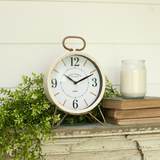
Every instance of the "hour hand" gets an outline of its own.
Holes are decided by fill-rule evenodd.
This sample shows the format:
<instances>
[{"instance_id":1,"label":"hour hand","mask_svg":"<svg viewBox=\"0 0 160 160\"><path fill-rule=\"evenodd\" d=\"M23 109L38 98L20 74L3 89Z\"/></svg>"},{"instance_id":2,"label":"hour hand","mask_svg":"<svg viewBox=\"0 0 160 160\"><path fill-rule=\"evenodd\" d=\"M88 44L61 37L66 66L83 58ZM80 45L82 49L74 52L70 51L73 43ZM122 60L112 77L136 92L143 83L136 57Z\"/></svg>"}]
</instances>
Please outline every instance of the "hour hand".
<instances>
[{"instance_id":1,"label":"hour hand","mask_svg":"<svg viewBox=\"0 0 160 160\"><path fill-rule=\"evenodd\" d=\"M71 78L68 76L64 74L65 76L75 84L75 81Z\"/></svg>"}]
</instances>

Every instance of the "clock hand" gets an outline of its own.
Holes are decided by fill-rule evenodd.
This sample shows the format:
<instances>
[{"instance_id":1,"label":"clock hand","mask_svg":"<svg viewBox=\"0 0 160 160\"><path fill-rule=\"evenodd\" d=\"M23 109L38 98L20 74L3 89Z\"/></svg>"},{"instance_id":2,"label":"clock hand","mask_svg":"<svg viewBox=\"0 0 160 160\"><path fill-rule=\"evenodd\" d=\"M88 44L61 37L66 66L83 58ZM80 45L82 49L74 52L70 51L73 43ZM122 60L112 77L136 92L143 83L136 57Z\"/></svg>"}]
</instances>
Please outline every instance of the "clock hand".
<instances>
[{"instance_id":1,"label":"clock hand","mask_svg":"<svg viewBox=\"0 0 160 160\"><path fill-rule=\"evenodd\" d=\"M73 79L68 76L64 74L65 76L75 84L76 83Z\"/></svg>"},{"instance_id":2,"label":"clock hand","mask_svg":"<svg viewBox=\"0 0 160 160\"><path fill-rule=\"evenodd\" d=\"M74 82L76 84L88 78L94 74L91 74L83 78L78 81Z\"/></svg>"}]
</instances>

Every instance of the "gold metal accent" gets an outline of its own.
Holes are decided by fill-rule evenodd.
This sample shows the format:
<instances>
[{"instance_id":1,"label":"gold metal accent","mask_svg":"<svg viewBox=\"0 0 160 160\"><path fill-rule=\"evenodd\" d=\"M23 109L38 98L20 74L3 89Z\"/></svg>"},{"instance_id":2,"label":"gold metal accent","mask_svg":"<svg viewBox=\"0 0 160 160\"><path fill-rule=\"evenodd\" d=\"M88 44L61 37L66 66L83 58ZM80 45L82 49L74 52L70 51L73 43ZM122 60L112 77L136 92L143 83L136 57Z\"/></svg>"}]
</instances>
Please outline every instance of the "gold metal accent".
<instances>
[{"instance_id":1,"label":"gold metal accent","mask_svg":"<svg viewBox=\"0 0 160 160\"><path fill-rule=\"evenodd\" d=\"M66 113L57 125L54 127L54 119L51 124L52 124L52 128L55 129L61 124L64 119L68 114ZM54 117L56 116L57 110L57 106L55 106ZM51 113L51 110L50 111Z\"/></svg>"},{"instance_id":2,"label":"gold metal accent","mask_svg":"<svg viewBox=\"0 0 160 160\"><path fill-rule=\"evenodd\" d=\"M63 63L66 67L66 65L63 59L62 60Z\"/></svg>"},{"instance_id":3,"label":"gold metal accent","mask_svg":"<svg viewBox=\"0 0 160 160\"><path fill-rule=\"evenodd\" d=\"M58 73L59 73L57 70L53 69L53 71L54 71Z\"/></svg>"},{"instance_id":4,"label":"gold metal accent","mask_svg":"<svg viewBox=\"0 0 160 160\"><path fill-rule=\"evenodd\" d=\"M90 93L95 96L97 95L91 92Z\"/></svg>"},{"instance_id":5,"label":"gold metal accent","mask_svg":"<svg viewBox=\"0 0 160 160\"><path fill-rule=\"evenodd\" d=\"M86 65L87 61L87 59L83 65L83 67Z\"/></svg>"},{"instance_id":6,"label":"gold metal accent","mask_svg":"<svg viewBox=\"0 0 160 160\"><path fill-rule=\"evenodd\" d=\"M82 40L84 44L84 46L80 49L76 49L76 51L81 51L85 48L86 44L85 40L81 37L77 36L68 36L64 38L62 42L63 46L66 50L73 51L73 49L71 48L67 48L65 45L65 40L68 38L77 38Z\"/></svg>"},{"instance_id":7,"label":"gold metal accent","mask_svg":"<svg viewBox=\"0 0 160 160\"><path fill-rule=\"evenodd\" d=\"M85 99L84 100L84 102L86 103L87 107L88 105Z\"/></svg>"},{"instance_id":8,"label":"gold metal accent","mask_svg":"<svg viewBox=\"0 0 160 160\"><path fill-rule=\"evenodd\" d=\"M55 96L59 94L59 93L59 92L54 95Z\"/></svg>"},{"instance_id":9,"label":"gold metal accent","mask_svg":"<svg viewBox=\"0 0 160 160\"><path fill-rule=\"evenodd\" d=\"M97 122L96 121L100 123L102 125L106 125L106 121L103 114L101 109L99 105L98 104L98 108L100 112L104 122L102 122L95 117L95 111L93 108L93 114L89 112L88 112L84 115L93 123ZM63 112L60 116L64 113L64 115L60 121L55 127L54 124L54 120L51 122L52 128L55 129L60 125L68 114L69 113L65 113ZM55 106L54 116L56 116L57 110L57 108L59 107ZM93 118L94 118L95 121L93 121L89 118L87 114L88 114ZM52 107L51 109L49 115L51 113ZM79 115L81 115L80 113Z\"/></svg>"},{"instance_id":10,"label":"gold metal accent","mask_svg":"<svg viewBox=\"0 0 160 160\"><path fill-rule=\"evenodd\" d=\"M98 104L98 108L100 112L104 122L99 121L95 116L95 113L94 115L89 112L87 113L89 114L98 122L102 125L106 125L106 121L101 109L99 105Z\"/></svg>"},{"instance_id":11,"label":"gold metal accent","mask_svg":"<svg viewBox=\"0 0 160 160\"><path fill-rule=\"evenodd\" d=\"M92 70L94 71L90 72L90 74L96 71L97 70Z\"/></svg>"},{"instance_id":12,"label":"gold metal accent","mask_svg":"<svg viewBox=\"0 0 160 160\"><path fill-rule=\"evenodd\" d=\"M63 106L64 106L67 100L65 100L63 104Z\"/></svg>"}]
</instances>

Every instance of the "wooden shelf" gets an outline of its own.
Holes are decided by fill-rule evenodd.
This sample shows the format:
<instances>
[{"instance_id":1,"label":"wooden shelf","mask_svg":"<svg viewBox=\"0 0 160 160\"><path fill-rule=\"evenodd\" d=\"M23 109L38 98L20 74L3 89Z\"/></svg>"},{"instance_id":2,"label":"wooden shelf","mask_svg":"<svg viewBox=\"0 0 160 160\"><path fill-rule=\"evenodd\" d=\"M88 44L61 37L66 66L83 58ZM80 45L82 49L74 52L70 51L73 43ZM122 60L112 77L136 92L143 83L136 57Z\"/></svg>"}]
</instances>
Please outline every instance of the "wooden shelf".
<instances>
[{"instance_id":1,"label":"wooden shelf","mask_svg":"<svg viewBox=\"0 0 160 160\"><path fill-rule=\"evenodd\" d=\"M57 136L63 136L61 135L68 136L77 137L82 136L86 136L84 137L90 136L90 134L97 136L97 134L110 135L118 135L141 134L156 133L160 133L160 123L150 124L145 124L131 125L127 125L123 126L115 125L108 123L104 126L98 123L93 124L91 123L79 123L75 124L61 124L57 129L53 130L54 134Z\"/></svg>"}]
</instances>

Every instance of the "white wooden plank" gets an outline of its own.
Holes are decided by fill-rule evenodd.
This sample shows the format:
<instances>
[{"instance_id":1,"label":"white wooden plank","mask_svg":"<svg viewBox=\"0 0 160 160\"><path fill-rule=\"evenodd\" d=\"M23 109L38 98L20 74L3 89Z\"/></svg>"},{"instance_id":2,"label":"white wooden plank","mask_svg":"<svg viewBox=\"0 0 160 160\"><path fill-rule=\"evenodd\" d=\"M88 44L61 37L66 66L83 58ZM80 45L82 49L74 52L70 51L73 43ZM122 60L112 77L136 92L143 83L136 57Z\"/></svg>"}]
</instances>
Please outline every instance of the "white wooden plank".
<instances>
[{"instance_id":1,"label":"white wooden plank","mask_svg":"<svg viewBox=\"0 0 160 160\"><path fill-rule=\"evenodd\" d=\"M68 52L63 48L62 44L58 45L0 45L0 87L16 87L19 82L21 82L20 78L22 74L30 76L32 71L38 74L43 73L47 67L49 63L53 61L59 56ZM126 59L142 59L146 60L147 74L148 91L153 94L155 89L155 94L160 94L157 87L160 85L160 74L157 73L160 67L159 59L160 45L148 45L150 46L142 45L91 45L89 44L83 52L87 53L94 57L99 62L103 69L105 74L114 85L119 85L119 78L120 74L121 60ZM154 89L153 91L152 86ZM73 45L76 46L78 45Z\"/></svg>"},{"instance_id":2,"label":"white wooden plank","mask_svg":"<svg viewBox=\"0 0 160 160\"><path fill-rule=\"evenodd\" d=\"M152 84L154 85L147 85L147 91L146 96L151 96L160 97L160 85L156 85Z\"/></svg>"},{"instance_id":3,"label":"white wooden plank","mask_svg":"<svg viewBox=\"0 0 160 160\"><path fill-rule=\"evenodd\" d=\"M0 1L0 43L59 43L62 39L64 37L68 35L79 35L86 38L87 43L160 43L160 31L159 33L160 23L159 19L160 13L160 5L145 5L127 4L123 4L115 3L117 4L107 3L82 3L72 2L68 3L62 2L33 2L25 1L21 2L17 1Z\"/></svg>"},{"instance_id":4,"label":"white wooden plank","mask_svg":"<svg viewBox=\"0 0 160 160\"><path fill-rule=\"evenodd\" d=\"M151 96L156 97L160 97L160 85L156 84L158 85L154 84L148 84L147 87L146 95L144 96ZM114 84L113 86L120 94L120 85L118 84L118 85L115 86Z\"/></svg>"},{"instance_id":5,"label":"white wooden plank","mask_svg":"<svg viewBox=\"0 0 160 160\"><path fill-rule=\"evenodd\" d=\"M1 76L0 82L0 86L3 87L16 87L19 82L20 84L21 80L21 75L30 76L32 71L37 74L44 73L47 67L51 61L52 61L61 54L62 47L49 45L45 46L46 47L37 45L36 46L30 45L21 45L17 46L13 45L9 46L8 45L0 46L0 78Z\"/></svg>"},{"instance_id":6,"label":"white wooden plank","mask_svg":"<svg viewBox=\"0 0 160 160\"><path fill-rule=\"evenodd\" d=\"M120 78L119 80L120 74L121 61L127 59L143 59L146 61L145 63L147 71L147 83L150 84L159 84L160 82L160 76L158 73L158 71L160 67L159 59L160 47L159 45L107 45L103 44L105 45L88 45L86 49L86 53L87 52L94 56L100 63L104 71L107 76L113 83L114 84L119 84L120 82Z\"/></svg>"},{"instance_id":7,"label":"white wooden plank","mask_svg":"<svg viewBox=\"0 0 160 160\"><path fill-rule=\"evenodd\" d=\"M81 2L94 3L94 2L97 3L125 3L136 4L134 3L139 4L153 4L151 5L156 4L160 4L159 0L76 0L78 1L72 0L5 0L6 1L28 1L43 2L54 2L58 1L63 2L79 2L77 3ZM3 0L1 0L0 1L5 1Z\"/></svg>"}]
</instances>

